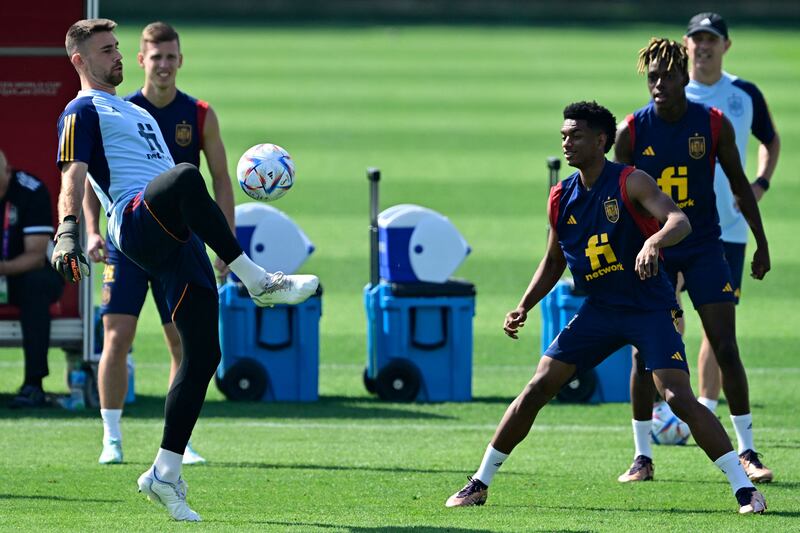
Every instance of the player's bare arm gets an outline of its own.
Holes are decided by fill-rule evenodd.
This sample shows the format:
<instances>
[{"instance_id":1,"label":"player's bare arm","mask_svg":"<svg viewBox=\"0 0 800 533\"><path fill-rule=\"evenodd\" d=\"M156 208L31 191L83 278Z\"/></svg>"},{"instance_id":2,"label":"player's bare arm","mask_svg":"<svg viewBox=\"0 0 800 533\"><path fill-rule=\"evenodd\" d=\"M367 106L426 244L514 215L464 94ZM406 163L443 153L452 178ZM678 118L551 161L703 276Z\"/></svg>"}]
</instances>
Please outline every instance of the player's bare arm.
<instances>
[{"instance_id":1,"label":"player's bare arm","mask_svg":"<svg viewBox=\"0 0 800 533\"><path fill-rule=\"evenodd\" d=\"M614 149L614 160L617 162L627 164L633 164L633 159L630 134L627 121L622 121L619 125L616 133Z\"/></svg>"},{"instance_id":2,"label":"player's bare arm","mask_svg":"<svg viewBox=\"0 0 800 533\"><path fill-rule=\"evenodd\" d=\"M717 156L721 166L729 180L730 186L739 207L754 235L757 247L751 265L751 276L756 279L762 279L770 269L770 261L768 245L757 203L750 184L744 172L735 142L735 133L732 125L728 119L723 117L718 146Z\"/></svg>"},{"instance_id":3,"label":"player's bare arm","mask_svg":"<svg viewBox=\"0 0 800 533\"><path fill-rule=\"evenodd\" d=\"M227 165L227 159L224 145L221 136L218 118L213 109L209 106L203 131L203 151L211 174L215 200L223 212L233 232L235 232L234 207L233 191Z\"/></svg>"},{"instance_id":4,"label":"player's bare arm","mask_svg":"<svg viewBox=\"0 0 800 533\"><path fill-rule=\"evenodd\" d=\"M768 143L762 143L759 145L758 154L757 178L762 178L770 182L775 171L780 153L781 144L779 135L776 131L772 140ZM752 188L757 201L760 201L764 194L766 189L757 182L753 182ZM771 113L768 118L772 121Z\"/></svg>"},{"instance_id":5,"label":"player's bare arm","mask_svg":"<svg viewBox=\"0 0 800 533\"><path fill-rule=\"evenodd\" d=\"M44 265L44 260L50 240L49 235L43 234L37 234L33 235L26 235L23 239L23 253L11 259L0 261L0 276L9 276L16 275L34 270L40 268Z\"/></svg>"},{"instance_id":6,"label":"player's bare arm","mask_svg":"<svg viewBox=\"0 0 800 533\"><path fill-rule=\"evenodd\" d=\"M105 241L100 232L99 226L100 210L100 202L86 178L84 189L83 207L84 223L87 233L87 254L92 261L97 262L106 262L105 249Z\"/></svg>"},{"instance_id":7,"label":"player's bare arm","mask_svg":"<svg viewBox=\"0 0 800 533\"><path fill-rule=\"evenodd\" d=\"M523 327L528 313L540 300L546 296L559 280L567 265L566 259L559 244L556 230L552 227L549 233L547 250L536 271L517 308L511 311L506 315L503 329L508 336L514 339L518 338L518 329Z\"/></svg>"},{"instance_id":8,"label":"player's bare arm","mask_svg":"<svg viewBox=\"0 0 800 533\"><path fill-rule=\"evenodd\" d=\"M663 248L675 245L685 238L692 230L687 216L677 206L671 198L662 192L653 178L643 171L636 170L629 175L626 184L626 192L636 208L642 215L654 217L661 223L661 229L646 240L636 258L635 267L637 273L642 280L657 274L658 270L659 251Z\"/></svg>"},{"instance_id":9,"label":"player's bare arm","mask_svg":"<svg viewBox=\"0 0 800 533\"><path fill-rule=\"evenodd\" d=\"M78 227L78 221L83 198L85 180L87 175L88 165L82 162L69 162L63 164L61 190L58 203L60 223L55 236L56 243L51 260L52 267L68 281L75 283L90 275L89 265L80 246L80 237Z\"/></svg>"},{"instance_id":10,"label":"player's bare arm","mask_svg":"<svg viewBox=\"0 0 800 533\"><path fill-rule=\"evenodd\" d=\"M88 171L88 166L85 162L76 161L63 163L61 175L61 190L59 196L58 204L59 220L63 220L68 216L73 216L78 220L80 215L84 192L85 182Z\"/></svg>"}]
</instances>

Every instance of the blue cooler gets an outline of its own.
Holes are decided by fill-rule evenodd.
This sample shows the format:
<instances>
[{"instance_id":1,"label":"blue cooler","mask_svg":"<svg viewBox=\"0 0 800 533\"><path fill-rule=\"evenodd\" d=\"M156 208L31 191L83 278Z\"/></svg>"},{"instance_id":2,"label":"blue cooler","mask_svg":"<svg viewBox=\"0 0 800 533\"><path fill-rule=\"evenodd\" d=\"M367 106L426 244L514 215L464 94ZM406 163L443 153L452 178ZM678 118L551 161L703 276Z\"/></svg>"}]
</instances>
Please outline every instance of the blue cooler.
<instances>
[{"instance_id":1,"label":"blue cooler","mask_svg":"<svg viewBox=\"0 0 800 533\"><path fill-rule=\"evenodd\" d=\"M564 401L600 403L605 402L630 402L631 346L626 346L608 357L592 371L579 375L572 381L564 386L558 397ZM561 280L541 302L542 318L542 354L546 350L558 334L575 315L585 299L583 295L575 294L571 281Z\"/></svg>"},{"instance_id":2,"label":"blue cooler","mask_svg":"<svg viewBox=\"0 0 800 533\"><path fill-rule=\"evenodd\" d=\"M223 356L214 379L218 387L228 399L240 401L280 401L303 402L316 401L318 397L319 349L319 323L321 316L321 288L311 298L298 305L278 305L262 308L255 305L241 283L228 282L219 289L220 303L220 343Z\"/></svg>"},{"instance_id":3,"label":"blue cooler","mask_svg":"<svg viewBox=\"0 0 800 533\"><path fill-rule=\"evenodd\" d=\"M471 397L472 363L472 322L475 306L475 289L473 283L451 280L444 283L421 283L405 284L381 282L375 286L367 285L363 291L368 323L367 342L368 357L364 377L365 386L384 400L437 402L444 401L469 401Z\"/></svg>"},{"instance_id":4,"label":"blue cooler","mask_svg":"<svg viewBox=\"0 0 800 533\"><path fill-rule=\"evenodd\" d=\"M260 309L253 303L245 289L232 273L229 281L219 288L220 304L219 328L222 359L214 379L218 387L228 399L258 401L316 401L318 397L319 349L319 323L321 315L321 288L309 300L297 305L277 305ZM295 273L315 250L310 240L294 221L281 211L263 203L250 202L236 206L236 236L242 248L254 262L269 272Z\"/></svg>"}]
</instances>

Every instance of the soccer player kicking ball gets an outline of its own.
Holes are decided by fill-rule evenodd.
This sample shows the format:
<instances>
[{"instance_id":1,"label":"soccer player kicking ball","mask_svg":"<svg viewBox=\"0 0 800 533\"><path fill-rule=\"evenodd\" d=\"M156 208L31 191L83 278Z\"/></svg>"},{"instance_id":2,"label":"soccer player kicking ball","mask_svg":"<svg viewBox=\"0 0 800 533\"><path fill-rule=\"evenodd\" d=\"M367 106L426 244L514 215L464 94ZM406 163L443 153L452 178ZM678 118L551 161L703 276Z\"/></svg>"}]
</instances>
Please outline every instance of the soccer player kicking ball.
<instances>
[{"instance_id":1,"label":"soccer player kicking ball","mask_svg":"<svg viewBox=\"0 0 800 533\"><path fill-rule=\"evenodd\" d=\"M157 123L147 111L115 95L124 73L113 21L106 19L80 20L69 28L66 38L67 53L80 78L82 90L67 106L58 121L59 143L57 159L62 175L59 209L60 224L52 259L53 267L69 281L78 282L90 274L88 264L79 243L78 217L84 193L84 182L87 176L107 215L110 239L125 255L163 284L165 296L181 340L183 357L166 399L163 437L153 465L138 478L138 487L150 500L162 504L175 520L200 521L200 517L186 504L186 482L181 478L182 456L200 412L210 380L220 361L218 330L218 299L213 271L203 243L207 243L242 281L258 306L302 302L317 290L317 276L286 276L267 273L244 254L219 207L210 196L196 166L186 163L175 165Z\"/></svg>"},{"instance_id":2,"label":"soccer player kicking ball","mask_svg":"<svg viewBox=\"0 0 800 533\"><path fill-rule=\"evenodd\" d=\"M668 196L662 193L649 175L630 166L606 161L605 155L614 143L616 121L610 112L594 102L579 102L565 107L562 130L562 148L568 164L579 170L551 189L548 210L551 229L546 252L517 308L505 315L504 332L515 340L531 309L550 291L568 265L578 288L589 295L575 317L546 350L531 381L507 409L476 473L470 477L467 485L447 500L446 507L484 505L492 478L517 444L527 436L539 411L576 372L591 369L621 347L631 344L638 348L661 393L678 416L688 423L698 444L727 477L739 504L739 513L761 513L767 508L763 496L753 487L717 418L695 399L690 384L683 343L675 322L680 313L673 290L660 261L662 249L678 243L692 231L688 219Z\"/></svg>"},{"instance_id":3,"label":"soccer player kicking ball","mask_svg":"<svg viewBox=\"0 0 800 533\"><path fill-rule=\"evenodd\" d=\"M733 127L718 109L688 101L684 90L689 81L687 51L683 45L675 41L653 38L639 53L638 71L647 75L647 83L652 102L626 118L617 132L615 155L617 161L633 165L656 178L658 187L673 199L688 217L693 229L692 234L675 246L664 251L664 266L672 284L676 286L678 273L682 274L687 292L699 316L722 373L722 381L738 443L739 456L751 480L758 482L772 481L773 473L761 463L754 444L748 382L736 340L734 284L720 237L721 232L714 189L714 171L717 159L724 171L736 201L755 238L756 246L751 265L751 276L760 281L771 268L768 245L754 194L741 165ZM650 442L652 402L656 392L650 374L633 363L631 374L631 391L635 450L633 465L617 479L621 482L634 482L652 479L654 472Z\"/></svg>"},{"instance_id":4,"label":"soccer player kicking ball","mask_svg":"<svg viewBox=\"0 0 800 533\"><path fill-rule=\"evenodd\" d=\"M90 189L84 196L84 214L87 233L87 254L92 261L105 263L103 274L103 296L100 308L104 331L103 352L98 371L98 384L103 430L102 450L98 462L102 464L117 464L123 461L121 420L127 389L127 356L133 341L139 316L150 285L154 302L160 317L171 358L169 384L175 379L182 358L180 338L160 283L117 249L111 239L104 240L99 231L100 202ZM217 115L208 103L194 98L176 88L176 77L183 60L178 32L165 22L155 22L146 26L142 32L138 60L145 73L144 87L124 98L146 110L157 122L175 163L187 162L199 167L201 150L205 156L210 171L214 196L230 227L234 231L234 199ZM183 455L183 464L203 464L206 460L195 451L189 441ZM216 267L222 273L226 267L217 259Z\"/></svg>"}]
</instances>

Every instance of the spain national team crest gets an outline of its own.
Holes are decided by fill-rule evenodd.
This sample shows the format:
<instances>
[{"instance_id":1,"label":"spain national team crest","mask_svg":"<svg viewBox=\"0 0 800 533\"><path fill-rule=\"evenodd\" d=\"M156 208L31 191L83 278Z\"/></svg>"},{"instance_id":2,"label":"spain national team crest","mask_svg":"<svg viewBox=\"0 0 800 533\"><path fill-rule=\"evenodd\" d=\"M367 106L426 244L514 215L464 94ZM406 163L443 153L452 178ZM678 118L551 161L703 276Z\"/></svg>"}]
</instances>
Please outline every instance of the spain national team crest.
<instances>
[{"instance_id":1,"label":"spain national team crest","mask_svg":"<svg viewBox=\"0 0 800 533\"><path fill-rule=\"evenodd\" d=\"M610 222L615 223L619 220L619 211L618 204L616 199L611 199L604 202L605 215Z\"/></svg>"},{"instance_id":2,"label":"spain national team crest","mask_svg":"<svg viewBox=\"0 0 800 533\"><path fill-rule=\"evenodd\" d=\"M692 158L697 159L701 159L706 153L706 145L705 136L696 136L690 137L688 141L689 145L689 153Z\"/></svg>"},{"instance_id":3,"label":"spain national team crest","mask_svg":"<svg viewBox=\"0 0 800 533\"><path fill-rule=\"evenodd\" d=\"M181 123L176 125L175 137L175 141L178 146L184 147L189 146L192 140L192 124Z\"/></svg>"}]
</instances>

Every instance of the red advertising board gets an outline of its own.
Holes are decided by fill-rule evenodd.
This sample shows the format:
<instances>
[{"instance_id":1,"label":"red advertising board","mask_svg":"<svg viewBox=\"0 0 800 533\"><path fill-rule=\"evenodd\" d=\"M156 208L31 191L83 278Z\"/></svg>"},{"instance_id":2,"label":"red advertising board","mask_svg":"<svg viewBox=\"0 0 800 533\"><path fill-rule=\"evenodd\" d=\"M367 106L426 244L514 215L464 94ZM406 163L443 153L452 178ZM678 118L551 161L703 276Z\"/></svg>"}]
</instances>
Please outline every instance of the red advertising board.
<instances>
[{"instance_id":1,"label":"red advertising board","mask_svg":"<svg viewBox=\"0 0 800 533\"><path fill-rule=\"evenodd\" d=\"M24 170L40 178L47 186L51 196L53 212L53 221L57 220L56 201L60 188L60 174L56 165L57 137L57 120L66 105L76 94L80 87L78 76L64 52L64 56L46 57L18 57L0 56L0 146L12 167ZM78 286L69 284L62 299L53 307L54 316L78 316ZM6 317L0 311L0 319Z\"/></svg>"},{"instance_id":2,"label":"red advertising board","mask_svg":"<svg viewBox=\"0 0 800 533\"><path fill-rule=\"evenodd\" d=\"M73 0L43 0L25 1L1 0L0 5L0 21L3 21L3 28L0 34L0 47L58 47L63 48L67 29L75 22L84 18L84 2Z\"/></svg>"}]
</instances>

